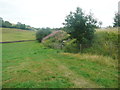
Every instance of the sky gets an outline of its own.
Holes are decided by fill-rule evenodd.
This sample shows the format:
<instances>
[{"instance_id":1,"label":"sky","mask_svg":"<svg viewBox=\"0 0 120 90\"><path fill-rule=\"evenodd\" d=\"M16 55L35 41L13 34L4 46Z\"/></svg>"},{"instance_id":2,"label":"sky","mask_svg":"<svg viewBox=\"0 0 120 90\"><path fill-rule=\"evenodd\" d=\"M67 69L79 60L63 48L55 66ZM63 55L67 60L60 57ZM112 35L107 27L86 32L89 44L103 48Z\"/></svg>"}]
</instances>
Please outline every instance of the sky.
<instances>
[{"instance_id":1,"label":"sky","mask_svg":"<svg viewBox=\"0 0 120 90\"><path fill-rule=\"evenodd\" d=\"M0 17L4 18L3 19L3 20L8 21L12 23L15 23L20 22L24 24L29 25L33 27L39 28L46 27L55 28L59 27L63 27L62 23L66 22L65 21L66 16L69 15L70 11L74 12L76 9L76 7L78 7L82 8L85 13L86 14L87 14L91 11L93 14L94 12L94 16L98 21L102 21L103 24L102 27L107 27L105 26L113 25L113 19L116 12L118 12L118 4L119 0L0 0Z\"/></svg>"}]
</instances>

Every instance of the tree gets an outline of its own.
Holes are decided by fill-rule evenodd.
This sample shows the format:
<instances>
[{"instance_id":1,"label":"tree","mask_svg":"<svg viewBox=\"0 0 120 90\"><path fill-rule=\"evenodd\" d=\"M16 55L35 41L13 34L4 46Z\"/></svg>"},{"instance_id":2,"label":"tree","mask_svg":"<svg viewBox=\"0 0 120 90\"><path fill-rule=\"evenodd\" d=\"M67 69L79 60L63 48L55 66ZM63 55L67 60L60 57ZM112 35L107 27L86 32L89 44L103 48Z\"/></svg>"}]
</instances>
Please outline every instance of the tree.
<instances>
[{"instance_id":1,"label":"tree","mask_svg":"<svg viewBox=\"0 0 120 90\"><path fill-rule=\"evenodd\" d=\"M20 29L26 29L26 25L25 24L21 24L20 27Z\"/></svg>"},{"instance_id":2,"label":"tree","mask_svg":"<svg viewBox=\"0 0 120 90\"><path fill-rule=\"evenodd\" d=\"M19 22L16 24L16 28L21 29L26 29L26 25Z\"/></svg>"},{"instance_id":3,"label":"tree","mask_svg":"<svg viewBox=\"0 0 120 90\"><path fill-rule=\"evenodd\" d=\"M0 17L0 27L2 27L3 20L4 19Z\"/></svg>"},{"instance_id":4,"label":"tree","mask_svg":"<svg viewBox=\"0 0 120 90\"><path fill-rule=\"evenodd\" d=\"M85 15L82 10L81 8L77 7L76 11L74 12L70 12L70 14L66 17L65 21L66 22L62 24L65 25L65 31L72 36L71 37L71 38L76 39L78 44L91 44L94 34L95 28L97 27L96 23L97 25L97 20L93 18L93 14L91 12L89 15Z\"/></svg>"},{"instance_id":5,"label":"tree","mask_svg":"<svg viewBox=\"0 0 120 90\"><path fill-rule=\"evenodd\" d=\"M103 24L100 20L98 23L100 28L101 28L102 23Z\"/></svg>"},{"instance_id":6,"label":"tree","mask_svg":"<svg viewBox=\"0 0 120 90\"><path fill-rule=\"evenodd\" d=\"M19 29L20 29L21 23L19 22L18 21L15 27Z\"/></svg>"},{"instance_id":7,"label":"tree","mask_svg":"<svg viewBox=\"0 0 120 90\"><path fill-rule=\"evenodd\" d=\"M120 27L120 14L119 13L115 13L115 14L114 20L113 27Z\"/></svg>"},{"instance_id":8,"label":"tree","mask_svg":"<svg viewBox=\"0 0 120 90\"><path fill-rule=\"evenodd\" d=\"M41 42L43 38L51 33L51 31L49 30L43 29L45 30L38 30L36 33L36 41L37 39L40 43Z\"/></svg>"},{"instance_id":9,"label":"tree","mask_svg":"<svg viewBox=\"0 0 120 90\"><path fill-rule=\"evenodd\" d=\"M3 21L3 27L10 28L12 27L12 25L9 21L5 21L4 23Z\"/></svg>"}]
</instances>

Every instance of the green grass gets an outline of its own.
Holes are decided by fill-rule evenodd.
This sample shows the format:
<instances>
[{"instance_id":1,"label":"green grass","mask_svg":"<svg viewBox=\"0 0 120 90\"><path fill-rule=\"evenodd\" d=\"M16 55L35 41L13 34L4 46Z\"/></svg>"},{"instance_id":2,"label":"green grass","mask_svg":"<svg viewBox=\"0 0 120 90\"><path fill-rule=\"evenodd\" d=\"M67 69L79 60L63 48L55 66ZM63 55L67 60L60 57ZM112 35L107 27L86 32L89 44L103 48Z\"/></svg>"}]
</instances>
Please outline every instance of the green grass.
<instances>
[{"instance_id":1,"label":"green grass","mask_svg":"<svg viewBox=\"0 0 120 90\"><path fill-rule=\"evenodd\" d=\"M117 77L118 78L117 64L117 60L113 60L113 59L109 57L105 57L97 55L83 54L77 54L63 53L63 52L47 48L37 42L23 42L19 43L15 43L3 44L3 88L52 88L72 88L76 87L81 88L100 88L107 87L111 88L118 87L117 83L118 83Z\"/></svg>"},{"instance_id":2,"label":"green grass","mask_svg":"<svg viewBox=\"0 0 120 90\"><path fill-rule=\"evenodd\" d=\"M30 42L20 42L16 43L0 44L1 45L2 45L2 81L3 88L117 88L118 86L118 62L117 58L114 59L109 56L105 56L95 53L89 54L91 53L79 54L75 54L65 53L61 51L56 50L47 48L45 47L41 44L36 41L32 41ZM11 29L5 28L2 30L3 36L3 41L8 41L25 40L23 39L28 40L35 39L35 32L29 31L23 31L16 29ZM103 37L101 35L99 39ZM98 48L97 51L99 51ZM100 34L95 34L98 35Z\"/></svg>"},{"instance_id":3,"label":"green grass","mask_svg":"<svg viewBox=\"0 0 120 90\"><path fill-rule=\"evenodd\" d=\"M12 41L25 40L34 40L35 38L35 32L33 31L24 30L11 28L2 28L1 30L0 28L0 33L2 29L2 41L5 41L3 42L8 41Z\"/></svg>"}]
</instances>

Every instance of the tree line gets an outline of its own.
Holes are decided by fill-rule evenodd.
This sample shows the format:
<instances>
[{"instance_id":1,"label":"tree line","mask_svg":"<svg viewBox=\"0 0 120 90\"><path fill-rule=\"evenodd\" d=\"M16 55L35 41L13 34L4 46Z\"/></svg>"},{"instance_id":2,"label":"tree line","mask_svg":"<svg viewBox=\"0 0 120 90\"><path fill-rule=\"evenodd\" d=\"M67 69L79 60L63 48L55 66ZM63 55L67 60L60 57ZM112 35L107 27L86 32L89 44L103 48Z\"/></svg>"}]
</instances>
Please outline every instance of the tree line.
<instances>
[{"instance_id":1,"label":"tree line","mask_svg":"<svg viewBox=\"0 0 120 90\"><path fill-rule=\"evenodd\" d=\"M14 24L8 21L4 21L2 17L0 17L0 27L9 28L14 28L26 30L61 30L62 28L63 27L58 28L54 28L46 27L39 28L31 27L30 25L22 24L21 22L17 22L17 24Z\"/></svg>"},{"instance_id":2,"label":"tree line","mask_svg":"<svg viewBox=\"0 0 120 90\"><path fill-rule=\"evenodd\" d=\"M21 22L17 22L17 24L10 23L9 21L4 21L3 18L0 17L0 27L9 28L14 28L28 30L32 30L34 28L29 25L23 24Z\"/></svg>"}]
</instances>

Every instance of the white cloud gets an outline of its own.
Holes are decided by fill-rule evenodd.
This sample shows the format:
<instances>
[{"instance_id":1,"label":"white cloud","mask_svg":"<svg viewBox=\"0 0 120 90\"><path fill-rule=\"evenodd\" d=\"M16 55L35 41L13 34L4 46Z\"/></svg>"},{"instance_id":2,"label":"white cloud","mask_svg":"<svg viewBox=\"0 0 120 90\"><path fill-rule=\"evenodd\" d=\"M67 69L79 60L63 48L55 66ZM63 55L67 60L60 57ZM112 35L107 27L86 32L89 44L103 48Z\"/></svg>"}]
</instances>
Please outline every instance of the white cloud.
<instances>
[{"instance_id":1,"label":"white cloud","mask_svg":"<svg viewBox=\"0 0 120 90\"><path fill-rule=\"evenodd\" d=\"M5 20L7 20L14 23L20 22L36 27L58 27L62 26L62 22L63 23L66 16L67 15L68 15L70 11L75 11L76 7L81 7L87 14L91 9L94 14L94 15L97 19L102 21L104 26L112 25L114 14L116 10L117 12L118 4L118 0L0 0L0 16Z\"/></svg>"}]
</instances>

